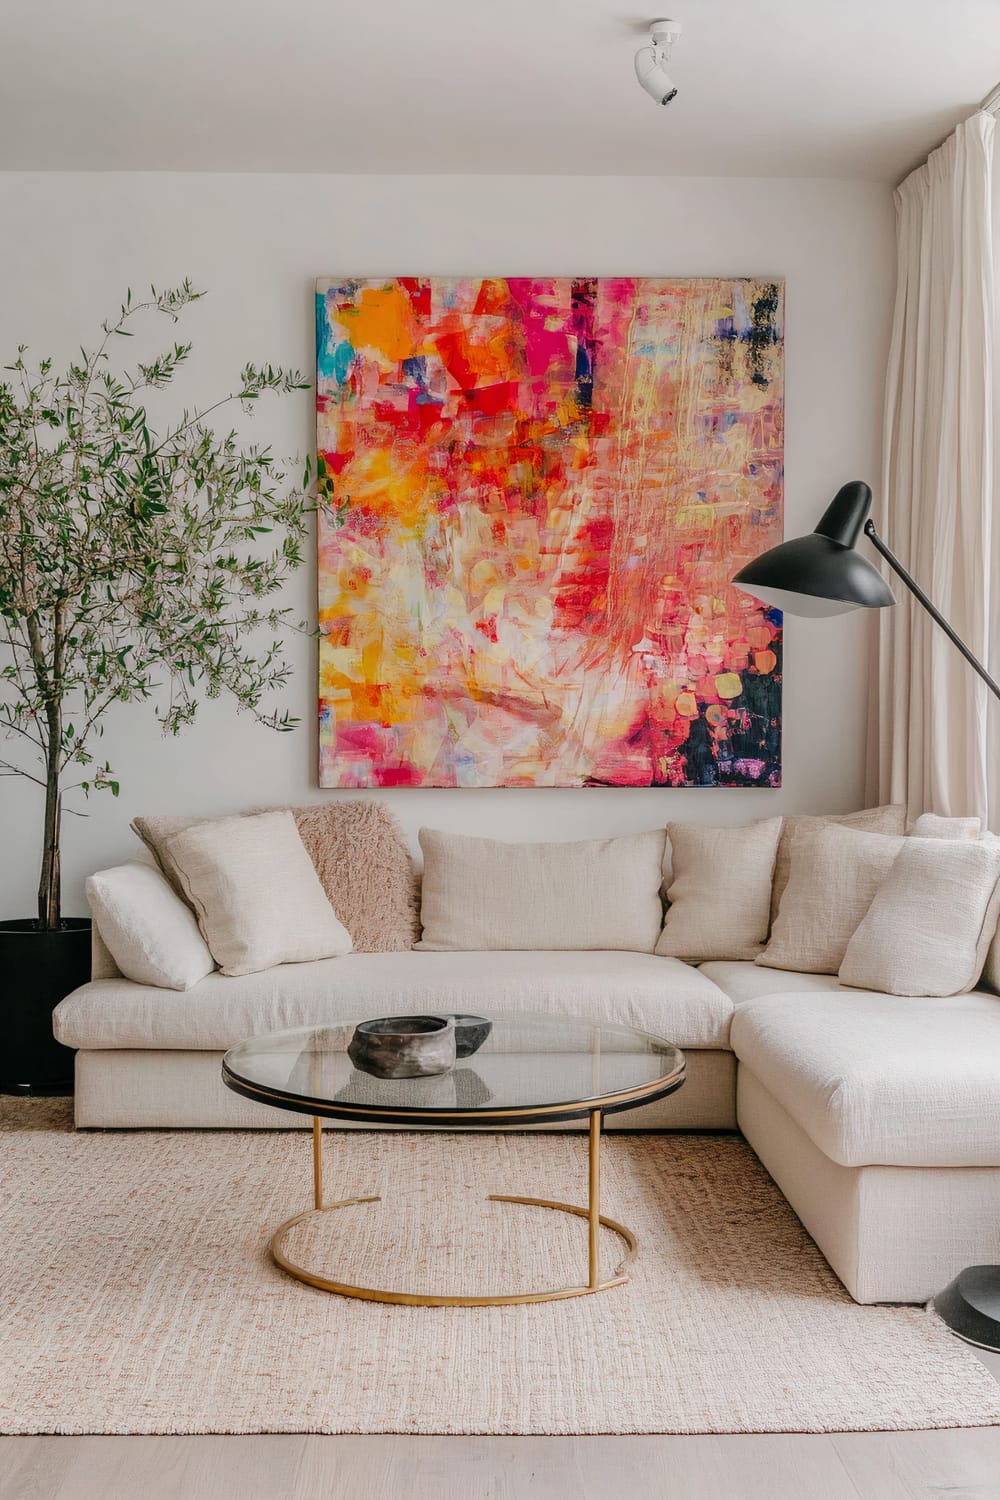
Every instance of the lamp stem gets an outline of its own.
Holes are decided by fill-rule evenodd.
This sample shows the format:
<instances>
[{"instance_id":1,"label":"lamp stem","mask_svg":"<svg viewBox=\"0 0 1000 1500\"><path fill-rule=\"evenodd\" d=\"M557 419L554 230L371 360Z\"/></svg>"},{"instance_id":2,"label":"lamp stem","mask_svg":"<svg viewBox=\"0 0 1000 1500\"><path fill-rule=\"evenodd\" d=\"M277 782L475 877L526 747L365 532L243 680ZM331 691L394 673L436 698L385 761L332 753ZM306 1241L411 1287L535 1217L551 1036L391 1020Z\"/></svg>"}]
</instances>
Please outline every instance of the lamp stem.
<instances>
[{"instance_id":1,"label":"lamp stem","mask_svg":"<svg viewBox=\"0 0 1000 1500\"><path fill-rule=\"evenodd\" d=\"M875 548L934 621L940 627L970 665L985 683L996 698L1000 701L1000 685L972 652L937 608L926 593L878 534L874 522L870 519L865 522L864 532Z\"/></svg>"}]
</instances>

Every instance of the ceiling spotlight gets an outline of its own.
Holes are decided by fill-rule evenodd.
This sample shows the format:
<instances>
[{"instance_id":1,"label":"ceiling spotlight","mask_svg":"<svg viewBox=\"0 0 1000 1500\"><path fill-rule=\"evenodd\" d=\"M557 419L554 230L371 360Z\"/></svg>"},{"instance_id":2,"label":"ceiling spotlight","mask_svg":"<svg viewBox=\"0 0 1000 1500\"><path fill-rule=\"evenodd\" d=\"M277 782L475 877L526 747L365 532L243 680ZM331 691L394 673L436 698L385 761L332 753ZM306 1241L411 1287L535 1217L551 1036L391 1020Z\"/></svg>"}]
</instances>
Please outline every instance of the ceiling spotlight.
<instances>
[{"instance_id":1,"label":"ceiling spotlight","mask_svg":"<svg viewBox=\"0 0 1000 1500\"><path fill-rule=\"evenodd\" d=\"M676 97L677 89L665 66L670 60L674 43L682 32L682 23L669 19L659 19L650 24L650 44L640 49L635 55L635 68L637 79L642 87L658 105L667 105Z\"/></svg>"}]
</instances>

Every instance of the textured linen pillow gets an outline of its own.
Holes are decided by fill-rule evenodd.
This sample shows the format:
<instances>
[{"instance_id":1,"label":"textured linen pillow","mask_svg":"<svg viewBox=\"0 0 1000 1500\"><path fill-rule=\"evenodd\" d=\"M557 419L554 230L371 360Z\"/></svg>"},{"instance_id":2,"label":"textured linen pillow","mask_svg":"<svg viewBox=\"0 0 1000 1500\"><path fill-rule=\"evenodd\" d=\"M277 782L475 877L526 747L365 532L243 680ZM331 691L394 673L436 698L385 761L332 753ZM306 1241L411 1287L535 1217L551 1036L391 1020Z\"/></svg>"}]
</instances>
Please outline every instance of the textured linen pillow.
<instances>
[{"instance_id":1,"label":"textured linen pillow","mask_svg":"<svg viewBox=\"0 0 1000 1500\"><path fill-rule=\"evenodd\" d=\"M1000 906L1000 840L950 840L908 837L848 946L838 974L843 984L897 995L941 997L966 993L977 984L996 928Z\"/></svg>"},{"instance_id":2,"label":"textured linen pillow","mask_svg":"<svg viewBox=\"0 0 1000 1500\"><path fill-rule=\"evenodd\" d=\"M224 974L235 975L257 972L286 962L306 962L350 952L351 938L334 913L288 810L204 821L170 836L164 846L212 953Z\"/></svg>"},{"instance_id":3,"label":"textured linen pillow","mask_svg":"<svg viewBox=\"0 0 1000 1500\"><path fill-rule=\"evenodd\" d=\"M418 837L424 856L421 914L424 934L416 947L434 951L539 950L623 950L653 952L663 918L659 890L664 844L663 830L606 840L557 843L512 843L421 829Z\"/></svg>"},{"instance_id":4,"label":"textured linen pillow","mask_svg":"<svg viewBox=\"0 0 1000 1500\"><path fill-rule=\"evenodd\" d=\"M175 990L188 990L216 968L213 957L188 906L180 899L159 870L144 862L134 861L91 874L85 885L87 899L102 940L122 976L138 983Z\"/></svg>"},{"instance_id":5,"label":"textured linen pillow","mask_svg":"<svg viewBox=\"0 0 1000 1500\"><path fill-rule=\"evenodd\" d=\"M753 959L759 952L768 932L772 878L783 819L777 817L734 828L718 828L670 822L666 829L671 871L666 896L670 904L654 951L659 955L675 957L691 962Z\"/></svg>"},{"instance_id":6,"label":"textured linen pillow","mask_svg":"<svg viewBox=\"0 0 1000 1500\"><path fill-rule=\"evenodd\" d=\"M419 935L419 901L417 881L409 851L393 814L379 801L321 803L291 809L300 835L335 913L351 935L354 952L408 951ZM186 900L182 885L172 864L167 843L173 834L214 819L173 816L137 817L130 826L156 859L173 888Z\"/></svg>"},{"instance_id":7,"label":"textured linen pillow","mask_svg":"<svg viewBox=\"0 0 1000 1500\"><path fill-rule=\"evenodd\" d=\"M909 832L909 837L961 840L974 840L979 838L982 831L981 820L977 817L947 817L925 812L918 817Z\"/></svg>"},{"instance_id":8,"label":"textured linen pillow","mask_svg":"<svg viewBox=\"0 0 1000 1500\"><path fill-rule=\"evenodd\" d=\"M754 960L761 966L810 973L837 974L849 942L905 841L905 837L873 833L831 823L802 822L792 840L789 878L766 950Z\"/></svg>"},{"instance_id":9,"label":"textured linen pillow","mask_svg":"<svg viewBox=\"0 0 1000 1500\"><path fill-rule=\"evenodd\" d=\"M850 814L825 816L797 815L786 818L778 850L771 899L771 923L776 920L781 899L788 882L792 842L800 830L829 824L889 835L903 835L905 831L906 810L902 804L888 804Z\"/></svg>"}]
</instances>

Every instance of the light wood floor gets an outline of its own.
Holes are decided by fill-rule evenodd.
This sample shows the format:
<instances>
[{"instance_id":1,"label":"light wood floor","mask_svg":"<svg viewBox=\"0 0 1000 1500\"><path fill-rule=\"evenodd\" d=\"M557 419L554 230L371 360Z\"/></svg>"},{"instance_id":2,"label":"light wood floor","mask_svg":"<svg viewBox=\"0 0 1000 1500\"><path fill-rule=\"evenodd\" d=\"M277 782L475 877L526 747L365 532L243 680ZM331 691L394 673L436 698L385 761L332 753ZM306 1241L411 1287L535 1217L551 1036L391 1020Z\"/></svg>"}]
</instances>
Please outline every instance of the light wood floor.
<instances>
[{"instance_id":1,"label":"light wood floor","mask_svg":"<svg viewBox=\"0 0 1000 1500\"><path fill-rule=\"evenodd\" d=\"M203 1500L616 1500L621 1494L644 1500L876 1500L1000 1500L1000 1427L985 1429L884 1434L550 1438L344 1436L0 1438L0 1500ZM1000 1380L1000 1355L982 1357Z\"/></svg>"}]
</instances>

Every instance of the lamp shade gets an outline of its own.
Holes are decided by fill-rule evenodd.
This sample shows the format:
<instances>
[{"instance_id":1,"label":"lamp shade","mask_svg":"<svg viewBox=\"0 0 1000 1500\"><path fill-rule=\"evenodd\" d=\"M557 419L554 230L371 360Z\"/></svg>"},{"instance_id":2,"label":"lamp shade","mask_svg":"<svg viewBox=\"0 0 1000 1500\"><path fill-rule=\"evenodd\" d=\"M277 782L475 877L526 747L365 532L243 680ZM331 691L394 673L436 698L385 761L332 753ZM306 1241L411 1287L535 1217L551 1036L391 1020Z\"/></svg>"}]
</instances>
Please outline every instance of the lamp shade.
<instances>
[{"instance_id":1,"label":"lamp shade","mask_svg":"<svg viewBox=\"0 0 1000 1500\"><path fill-rule=\"evenodd\" d=\"M854 549L870 509L872 494L870 487L860 480L843 485L811 534L782 543L755 558L735 575L732 583L763 602L792 614L816 617L829 616L857 608L882 608L896 603L894 594L875 567Z\"/></svg>"}]
</instances>

